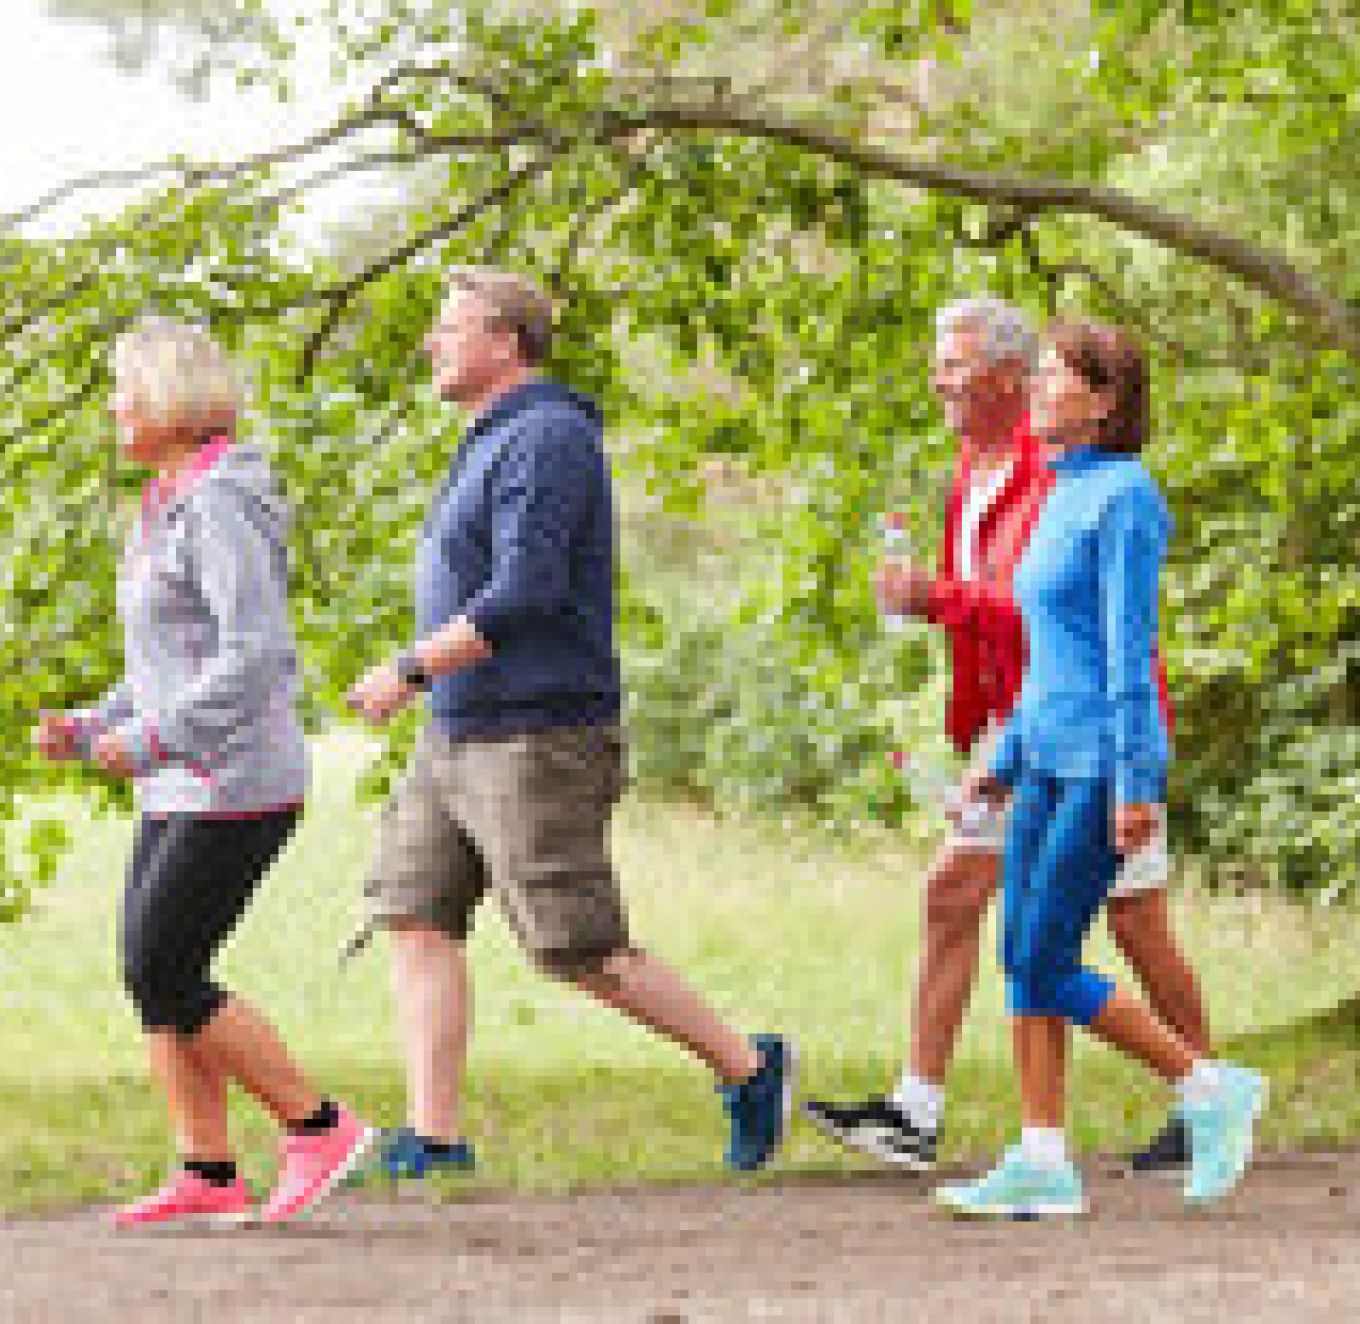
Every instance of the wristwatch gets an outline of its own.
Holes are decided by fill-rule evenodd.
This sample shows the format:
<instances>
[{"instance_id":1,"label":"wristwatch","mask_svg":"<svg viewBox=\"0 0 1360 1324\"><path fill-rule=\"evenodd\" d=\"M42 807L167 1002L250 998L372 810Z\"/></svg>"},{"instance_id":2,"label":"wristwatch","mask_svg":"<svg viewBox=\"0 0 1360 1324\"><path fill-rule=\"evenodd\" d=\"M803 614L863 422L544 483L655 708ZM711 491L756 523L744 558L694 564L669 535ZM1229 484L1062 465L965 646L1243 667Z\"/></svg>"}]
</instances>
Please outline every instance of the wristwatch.
<instances>
[{"instance_id":1,"label":"wristwatch","mask_svg":"<svg viewBox=\"0 0 1360 1324\"><path fill-rule=\"evenodd\" d=\"M404 650L397 655L395 664L398 677L404 684L419 689L429 688L433 678L420 660L414 648Z\"/></svg>"}]
</instances>

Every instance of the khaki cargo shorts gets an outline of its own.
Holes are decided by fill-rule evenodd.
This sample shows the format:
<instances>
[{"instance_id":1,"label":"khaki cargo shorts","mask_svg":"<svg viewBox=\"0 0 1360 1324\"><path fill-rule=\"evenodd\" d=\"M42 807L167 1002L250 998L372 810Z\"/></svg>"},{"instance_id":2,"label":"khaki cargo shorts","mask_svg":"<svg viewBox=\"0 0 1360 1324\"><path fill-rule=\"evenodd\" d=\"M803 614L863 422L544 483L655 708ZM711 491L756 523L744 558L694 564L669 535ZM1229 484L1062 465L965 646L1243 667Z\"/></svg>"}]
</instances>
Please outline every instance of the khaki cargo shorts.
<instances>
[{"instance_id":1,"label":"khaki cargo shorts","mask_svg":"<svg viewBox=\"0 0 1360 1324\"><path fill-rule=\"evenodd\" d=\"M619 728L613 723L556 728L485 740L454 740L432 725L421 731L408 763L382 815L374 858L364 888L368 925L384 928L403 921L427 924L461 941L468 936L476 907L486 891L492 891L523 948L539 964L558 973L589 969L628 945L626 917L608 849L609 821L625 784L625 749Z\"/></svg>"}]
</instances>

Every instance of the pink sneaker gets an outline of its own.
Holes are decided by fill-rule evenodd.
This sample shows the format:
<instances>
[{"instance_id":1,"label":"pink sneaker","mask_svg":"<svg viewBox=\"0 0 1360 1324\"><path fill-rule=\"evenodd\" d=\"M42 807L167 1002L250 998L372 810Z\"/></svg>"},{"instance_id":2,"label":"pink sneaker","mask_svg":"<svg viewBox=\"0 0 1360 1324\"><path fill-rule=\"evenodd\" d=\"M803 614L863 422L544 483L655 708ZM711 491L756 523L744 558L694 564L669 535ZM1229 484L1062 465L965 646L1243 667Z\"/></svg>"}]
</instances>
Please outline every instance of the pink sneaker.
<instances>
[{"instance_id":1,"label":"pink sneaker","mask_svg":"<svg viewBox=\"0 0 1360 1324\"><path fill-rule=\"evenodd\" d=\"M228 1185L215 1184L197 1174L181 1168L156 1192L115 1211L113 1221L118 1228L176 1225L238 1226L250 1220L253 1213L248 1188L240 1177Z\"/></svg>"},{"instance_id":2,"label":"pink sneaker","mask_svg":"<svg viewBox=\"0 0 1360 1324\"><path fill-rule=\"evenodd\" d=\"M329 1131L319 1134L287 1134L282 1143L282 1165L278 1184L261 1214L261 1223L281 1223L311 1208L359 1166L378 1134L377 1130L366 1125L344 1105L338 1105L339 1120Z\"/></svg>"}]
</instances>

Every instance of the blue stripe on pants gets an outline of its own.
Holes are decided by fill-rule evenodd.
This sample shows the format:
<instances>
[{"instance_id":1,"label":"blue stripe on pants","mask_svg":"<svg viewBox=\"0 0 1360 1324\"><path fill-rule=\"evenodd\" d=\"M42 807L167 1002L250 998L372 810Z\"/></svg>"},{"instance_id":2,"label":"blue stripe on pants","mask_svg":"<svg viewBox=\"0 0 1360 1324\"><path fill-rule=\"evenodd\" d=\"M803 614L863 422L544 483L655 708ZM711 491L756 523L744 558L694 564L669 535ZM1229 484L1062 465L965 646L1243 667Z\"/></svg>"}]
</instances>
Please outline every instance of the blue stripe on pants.
<instances>
[{"instance_id":1,"label":"blue stripe on pants","mask_svg":"<svg viewBox=\"0 0 1360 1324\"><path fill-rule=\"evenodd\" d=\"M1060 1017L1082 1026L1089 1025L1113 991L1113 982L1081 965L1083 941L1118 871L1119 859L1113 847L1111 819L1112 799L1109 779L1059 779L1026 768L1016 787L1008 826L1003 869L1004 904L1002 959L1007 978L1011 1014Z\"/></svg>"}]
</instances>

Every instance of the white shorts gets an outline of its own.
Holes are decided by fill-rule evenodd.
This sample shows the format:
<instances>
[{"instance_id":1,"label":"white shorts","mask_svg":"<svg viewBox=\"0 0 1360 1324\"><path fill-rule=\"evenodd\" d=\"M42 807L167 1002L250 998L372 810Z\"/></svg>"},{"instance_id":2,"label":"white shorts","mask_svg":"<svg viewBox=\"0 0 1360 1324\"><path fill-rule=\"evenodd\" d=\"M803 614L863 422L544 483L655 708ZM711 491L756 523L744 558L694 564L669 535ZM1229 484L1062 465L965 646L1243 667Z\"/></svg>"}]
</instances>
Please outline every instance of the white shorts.
<instances>
[{"instance_id":1,"label":"white shorts","mask_svg":"<svg viewBox=\"0 0 1360 1324\"><path fill-rule=\"evenodd\" d=\"M1170 876L1170 858L1165 806L1158 804L1156 825L1152 836L1140 851L1125 858L1106 897L1119 898L1159 890L1167 886ZM1000 856L1004 853L1008 807L1003 805L989 810L969 831L953 824L948 843L951 849L984 852Z\"/></svg>"},{"instance_id":2,"label":"white shorts","mask_svg":"<svg viewBox=\"0 0 1360 1324\"><path fill-rule=\"evenodd\" d=\"M1140 851L1125 858L1107 896L1111 898L1125 897L1166 888L1170 878L1170 857L1165 805L1158 805L1156 823L1152 836ZM1009 807L1004 804L979 814L967 829L952 823L948 844L951 849L1003 855ZM983 733L976 745L975 766L991 760L1000 730L994 726Z\"/></svg>"}]
</instances>

